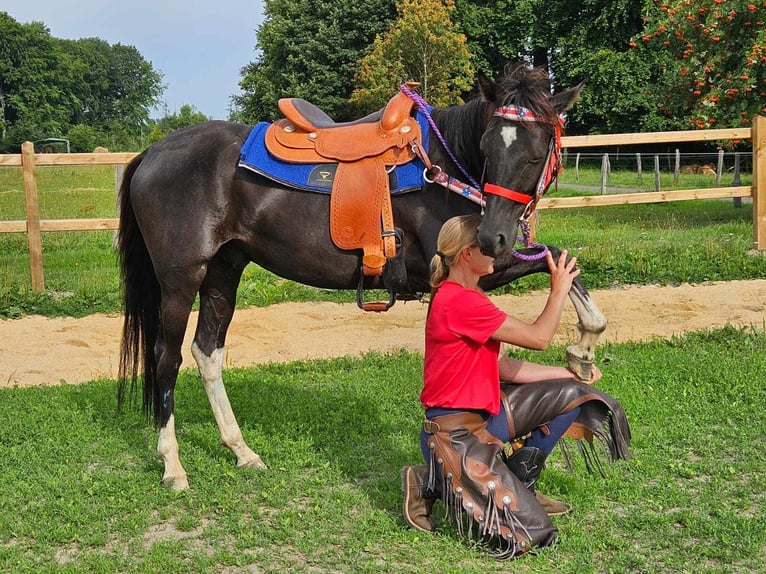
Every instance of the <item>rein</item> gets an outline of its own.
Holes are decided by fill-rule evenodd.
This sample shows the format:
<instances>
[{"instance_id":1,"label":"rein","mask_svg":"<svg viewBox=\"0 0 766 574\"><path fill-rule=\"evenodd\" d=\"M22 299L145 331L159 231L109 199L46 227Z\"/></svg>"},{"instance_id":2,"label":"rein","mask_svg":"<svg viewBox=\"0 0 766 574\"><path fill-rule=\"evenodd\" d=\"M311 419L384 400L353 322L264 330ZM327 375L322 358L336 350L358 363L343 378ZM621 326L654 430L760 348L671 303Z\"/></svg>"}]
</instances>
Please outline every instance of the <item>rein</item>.
<instances>
[{"instance_id":1,"label":"rein","mask_svg":"<svg viewBox=\"0 0 766 574\"><path fill-rule=\"evenodd\" d=\"M539 200L544 194L560 170L561 128L563 117L555 126L555 135L551 139L545 166L537 185L534 197L495 184L485 183L483 187L470 175L453 153L434 121L430 113L431 108L423 98L404 84L399 89L411 99L424 116L450 158L472 185L466 184L450 176L439 167L432 164L425 150L414 143L412 149L426 166L423 177L428 183L435 183L479 205L483 212L485 205L484 193L494 194L527 206L518 221L522 234L515 239L522 242L525 247L538 249L538 253L527 255L512 249L512 255L520 260L531 261L541 259L549 252L547 246L531 241L529 220ZM548 120L528 109L516 106L503 106L495 110L493 115L511 121L531 121L548 122Z\"/></svg>"}]
</instances>

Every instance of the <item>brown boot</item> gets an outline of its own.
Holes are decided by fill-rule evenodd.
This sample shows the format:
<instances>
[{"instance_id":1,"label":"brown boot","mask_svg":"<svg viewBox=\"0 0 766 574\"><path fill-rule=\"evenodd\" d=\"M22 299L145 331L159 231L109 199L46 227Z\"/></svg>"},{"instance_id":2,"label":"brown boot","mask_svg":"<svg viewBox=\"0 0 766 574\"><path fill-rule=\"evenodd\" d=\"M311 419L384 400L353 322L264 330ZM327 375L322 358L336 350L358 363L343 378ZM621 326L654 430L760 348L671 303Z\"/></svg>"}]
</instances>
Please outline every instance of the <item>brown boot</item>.
<instances>
[{"instance_id":1,"label":"brown boot","mask_svg":"<svg viewBox=\"0 0 766 574\"><path fill-rule=\"evenodd\" d=\"M403 514L405 521L413 528L420 531L430 533L435 531L435 527L432 519L430 515L433 505L433 500L424 499L422 495L422 491L424 484L424 477L426 470L425 464L418 466L407 466L402 468L401 473L402 490L404 495Z\"/></svg>"},{"instance_id":2,"label":"brown boot","mask_svg":"<svg viewBox=\"0 0 766 574\"><path fill-rule=\"evenodd\" d=\"M568 513L571 509L569 505L563 502L551 498L535 490L535 496L538 502L543 508L549 516L562 515Z\"/></svg>"}]
</instances>

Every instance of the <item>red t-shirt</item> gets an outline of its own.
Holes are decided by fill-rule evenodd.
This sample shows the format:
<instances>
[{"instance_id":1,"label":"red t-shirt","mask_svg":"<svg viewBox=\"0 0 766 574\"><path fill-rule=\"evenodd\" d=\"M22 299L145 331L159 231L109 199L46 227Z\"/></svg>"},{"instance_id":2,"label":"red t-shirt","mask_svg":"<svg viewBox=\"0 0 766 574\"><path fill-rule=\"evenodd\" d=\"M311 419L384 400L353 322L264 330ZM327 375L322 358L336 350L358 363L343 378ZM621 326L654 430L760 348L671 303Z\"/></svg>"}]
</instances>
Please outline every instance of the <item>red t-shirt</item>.
<instances>
[{"instance_id":1,"label":"red t-shirt","mask_svg":"<svg viewBox=\"0 0 766 574\"><path fill-rule=\"evenodd\" d=\"M500 342L490 338L506 319L506 313L495 306L486 295L478 291L465 288L456 282L446 281L439 288L432 301L426 325L424 376L424 385L420 397L423 407L482 409L496 416L500 410L498 356L500 348Z\"/></svg>"}]
</instances>

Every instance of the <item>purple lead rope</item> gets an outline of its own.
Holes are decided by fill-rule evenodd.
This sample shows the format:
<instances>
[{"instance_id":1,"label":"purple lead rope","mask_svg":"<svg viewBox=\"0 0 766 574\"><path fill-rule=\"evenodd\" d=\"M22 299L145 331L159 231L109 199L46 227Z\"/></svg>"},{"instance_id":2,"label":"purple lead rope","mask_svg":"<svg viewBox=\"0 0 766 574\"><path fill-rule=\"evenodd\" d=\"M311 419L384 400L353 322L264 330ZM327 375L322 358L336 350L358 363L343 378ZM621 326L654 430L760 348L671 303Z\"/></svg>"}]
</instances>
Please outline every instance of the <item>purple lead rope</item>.
<instances>
[{"instance_id":1,"label":"purple lead rope","mask_svg":"<svg viewBox=\"0 0 766 574\"><path fill-rule=\"evenodd\" d=\"M399 87L403 93L412 99L415 104L421 111L428 122L432 130L435 134L454 163L471 184L471 185L480 190L481 187L462 165L454 155L432 118L429 109L430 107L424 99L418 94L411 90L404 84Z\"/></svg>"}]
</instances>

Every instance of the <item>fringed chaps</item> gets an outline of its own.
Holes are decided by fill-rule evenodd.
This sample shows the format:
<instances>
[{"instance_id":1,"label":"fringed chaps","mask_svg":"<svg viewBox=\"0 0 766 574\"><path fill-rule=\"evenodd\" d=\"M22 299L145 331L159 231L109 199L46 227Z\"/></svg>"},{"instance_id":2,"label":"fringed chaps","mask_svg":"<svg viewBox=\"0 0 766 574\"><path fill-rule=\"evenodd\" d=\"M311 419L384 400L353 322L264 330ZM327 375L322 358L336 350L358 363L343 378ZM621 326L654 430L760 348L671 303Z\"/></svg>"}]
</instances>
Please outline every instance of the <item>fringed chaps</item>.
<instances>
[{"instance_id":1,"label":"fringed chaps","mask_svg":"<svg viewBox=\"0 0 766 574\"><path fill-rule=\"evenodd\" d=\"M578 439L578 444L589 472L595 467L604 475L598 455L594 447L594 438L598 440L606 457L609 462L632 457L629 450L631 435L625 411L618 401L605 393L584 383L569 381L553 381L530 384L501 384L501 399L504 403L511 439L522 437L559 415L580 407L580 411L570 430L569 434L588 443L588 448ZM569 463L569 456L563 441L560 441L565 456Z\"/></svg>"},{"instance_id":2,"label":"fringed chaps","mask_svg":"<svg viewBox=\"0 0 766 574\"><path fill-rule=\"evenodd\" d=\"M446 510L446 517L455 523L459 534L486 544L487 550L497 559L508 559L522 554L536 547L548 546L556 540L557 531L531 491L511 472L499 456L504 447L503 443L486 430L487 424L480 415L473 413L456 413L424 421L424 429L431 435L428 440L430 455L428 492L439 493Z\"/></svg>"}]
</instances>

